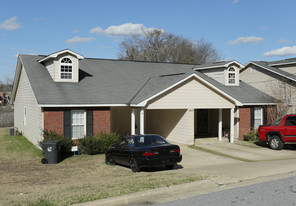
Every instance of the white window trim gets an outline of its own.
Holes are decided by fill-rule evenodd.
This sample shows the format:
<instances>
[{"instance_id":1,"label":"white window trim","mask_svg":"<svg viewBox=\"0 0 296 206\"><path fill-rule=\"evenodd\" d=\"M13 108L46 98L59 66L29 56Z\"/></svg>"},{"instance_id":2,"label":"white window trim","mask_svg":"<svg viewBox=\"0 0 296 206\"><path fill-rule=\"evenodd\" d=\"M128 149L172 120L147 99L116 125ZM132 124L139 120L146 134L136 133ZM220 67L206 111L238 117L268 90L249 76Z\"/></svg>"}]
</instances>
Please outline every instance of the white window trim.
<instances>
[{"instance_id":1,"label":"white window trim","mask_svg":"<svg viewBox=\"0 0 296 206\"><path fill-rule=\"evenodd\" d=\"M236 81L237 77L236 70L234 67L229 67L227 70L227 84L230 85L235 85L237 80ZM229 74L234 74L234 78L229 78ZM234 83L230 83L229 80L231 80L234 79ZM229 71L230 69L234 69L234 71Z\"/></svg>"},{"instance_id":2,"label":"white window trim","mask_svg":"<svg viewBox=\"0 0 296 206\"><path fill-rule=\"evenodd\" d=\"M27 126L27 108L25 105L24 108L23 113L24 111L23 118L23 122L24 126Z\"/></svg>"},{"instance_id":3,"label":"white window trim","mask_svg":"<svg viewBox=\"0 0 296 206\"><path fill-rule=\"evenodd\" d=\"M71 110L71 134L73 131L73 125L72 120L73 112L83 112L84 114L84 137L86 135L86 110ZM83 137L79 138L73 137L71 138L73 139L76 140L74 139L79 139L83 138Z\"/></svg>"},{"instance_id":4,"label":"white window trim","mask_svg":"<svg viewBox=\"0 0 296 206\"><path fill-rule=\"evenodd\" d=\"M59 72L59 79L65 81L69 80L73 80L73 73L74 75L73 71L74 67L73 66L73 60L71 58L67 57L63 57L60 61ZM72 67L71 78L72 79L62 79L61 76L62 72L61 71L61 67L62 65L71 66ZM62 60L65 59L66 58L70 59L72 63L62 63ZM70 73L69 71L68 73Z\"/></svg>"},{"instance_id":5,"label":"white window trim","mask_svg":"<svg viewBox=\"0 0 296 206\"><path fill-rule=\"evenodd\" d=\"M255 123L256 117L255 113L256 109L260 109L261 117L260 125L264 124L263 123L263 108L261 107L254 107L254 128L257 129L259 128L255 128Z\"/></svg>"}]
</instances>

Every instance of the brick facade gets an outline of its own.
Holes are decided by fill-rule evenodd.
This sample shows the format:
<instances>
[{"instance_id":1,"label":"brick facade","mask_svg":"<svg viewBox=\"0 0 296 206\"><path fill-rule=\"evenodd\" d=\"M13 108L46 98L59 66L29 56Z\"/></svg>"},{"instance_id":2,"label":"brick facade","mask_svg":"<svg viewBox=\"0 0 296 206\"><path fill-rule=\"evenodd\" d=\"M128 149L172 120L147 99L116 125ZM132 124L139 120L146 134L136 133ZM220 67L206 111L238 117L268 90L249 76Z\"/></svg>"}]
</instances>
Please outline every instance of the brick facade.
<instances>
[{"instance_id":1,"label":"brick facade","mask_svg":"<svg viewBox=\"0 0 296 206\"><path fill-rule=\"evenodd\" d=\"M239 108L240 123L239 124L239 139L242 140L245 138L242 136L250 132L250 113L251 109L246 107L247 108L241 107L243 108Z\"/></svg>"},{"instance_id":2,"label":"brick facade","mask_svg":"<svg viewBox=\"0 0 296 206\"><path fill-rule=\"evenodd\" d=\"M93 131L94 135L99 134L97 133L103 132L110 133L111 124L110 123L110 110L94 110L93 113Z\"/></svg>"},{"instance_id":3,"label":"brick facade","mask_svg":"<svg viewBox=\"0 0 296 206\"><path fill-rule=\"evenodd\" d=\"M59 109L46 109L44 112L44 129L50 131L50 130L54 131L59 134L64 135L64 111L59 111ZM110 132L111 128L110 117L111 117L109 108L94 108L93 111L93 135L95 135L101 132L111 133ZM79 108L80 110L83 108ZM65 109L68 110L70 109Z\"/></svg>"},{"instance_id":4,"label":"brick facade","mask_svg":"<svg viewBox=\"0 0 296 206\"><path fill-rule=\"evenodd\" d=\"M44 129L50 131L54 131L59 134L63 135L64 131L64 120L63 111L44 111Z\"/></svg>"}]
</instances>

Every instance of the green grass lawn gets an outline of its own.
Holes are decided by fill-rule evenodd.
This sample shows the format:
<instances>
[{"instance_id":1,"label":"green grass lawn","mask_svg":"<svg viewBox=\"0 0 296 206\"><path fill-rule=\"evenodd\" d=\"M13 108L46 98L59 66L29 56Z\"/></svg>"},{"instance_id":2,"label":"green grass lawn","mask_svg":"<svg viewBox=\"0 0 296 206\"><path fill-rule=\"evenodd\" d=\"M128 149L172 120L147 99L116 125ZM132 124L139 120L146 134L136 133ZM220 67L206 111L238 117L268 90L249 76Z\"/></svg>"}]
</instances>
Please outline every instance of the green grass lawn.
<instances>
[{"instance_id":1,"label":"green grass lawn","mask_svg":"<svg viewBox=\"0 0 296 206\"><path fill-rule=\"evenodd\" d=\"M204 177L199 175L186 175L176 174L171 171L161 170L149 170L138 173L132 173L129 168L120 166L109 166L104 163L104 155L80 155L75 157L71 157L58 164L45 165L41 164L42 152L33 145L25 138L21 136L12 137L8 136L8 128L0 128L0 172L1 176L0 181L0 205L22 205L37 206L68 205L122 195L145 190L163 187L195 181L204 179Z\"/></svg>"}]
</instances>

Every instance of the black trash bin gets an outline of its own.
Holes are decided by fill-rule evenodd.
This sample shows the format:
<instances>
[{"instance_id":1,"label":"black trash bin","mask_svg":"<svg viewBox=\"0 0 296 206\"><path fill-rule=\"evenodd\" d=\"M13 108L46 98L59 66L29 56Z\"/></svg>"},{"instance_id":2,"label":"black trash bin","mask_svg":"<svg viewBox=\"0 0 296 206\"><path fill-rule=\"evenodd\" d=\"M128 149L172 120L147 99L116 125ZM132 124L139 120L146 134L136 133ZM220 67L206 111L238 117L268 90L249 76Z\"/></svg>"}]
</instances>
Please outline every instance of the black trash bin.
<instances>
[{"instance_id":1,"label":"black trash bin","mask_svg":"<svg viewBox=\"0 0 296 206\"><path fill-rule=\"evenodd\" d=\"M44 158L40 161L44 164L56 164L60 162L61 158L61 144L60 146L61 141L59 140L48 140L41 143L41 144L44 151L45 158Z\"/></svg>"}]
</instances>

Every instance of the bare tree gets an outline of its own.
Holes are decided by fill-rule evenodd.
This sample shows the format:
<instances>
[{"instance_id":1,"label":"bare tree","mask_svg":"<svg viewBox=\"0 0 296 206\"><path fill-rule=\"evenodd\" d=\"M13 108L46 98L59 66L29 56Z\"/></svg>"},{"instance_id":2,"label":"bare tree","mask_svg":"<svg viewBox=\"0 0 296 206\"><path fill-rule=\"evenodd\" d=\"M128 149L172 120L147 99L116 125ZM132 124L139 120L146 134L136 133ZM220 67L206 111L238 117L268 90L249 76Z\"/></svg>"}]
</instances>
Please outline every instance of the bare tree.
<instances>
[{"instance_id":1,"label":"bare tree","mask_svg":"<svg viewBox=\"0 0 296 206\"><path fill-rule=\"evenodd\" d=\"M144 35L135 35L126 37L121 43L120 47L120 51L118 56L120 59L124 59L138 61L165 62L180 63L199 64L203 64L213 62L219 60L220 56L215 48L214 49L212 44L202 39L198 42L194 42L180 36L165 32L161 30L154 29L154 30L147 32L143 31Z\"/></svg>"}]
</instances>

